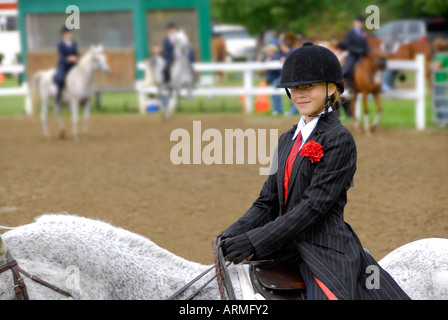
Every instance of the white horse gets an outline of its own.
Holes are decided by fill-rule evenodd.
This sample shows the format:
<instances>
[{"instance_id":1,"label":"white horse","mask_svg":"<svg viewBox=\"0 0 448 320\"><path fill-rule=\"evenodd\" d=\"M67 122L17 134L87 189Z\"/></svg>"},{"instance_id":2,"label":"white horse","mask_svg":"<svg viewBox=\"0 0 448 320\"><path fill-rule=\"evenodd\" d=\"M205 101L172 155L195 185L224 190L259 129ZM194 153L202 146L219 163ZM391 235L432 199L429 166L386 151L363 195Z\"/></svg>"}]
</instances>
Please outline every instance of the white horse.
<instances>
[{"instance_id":1,"label":"white horse","mask_svg":"<svg viewBox=\"0 0 448 320\"><path fill-rule=\"evenodd\" d=\"M82 133L86 136L88 129L88 123L90 111L90 98L93 92L92 77L94 71L99 70L108 75L110 71L102 45L98 46L92 46L88 52L82 56L78 63L70 70L66 77L65 86L62 95L62 104L69 103L71 109L73 138L76 142L78 139L78 110L80 105L84 106L84 111L83 115L84 119L83 129ZM47 120L50 98L56 96L57 88L53 80L56 70L55 68L43 71L39 71L33 76L32 87L33 104L36 105L37 98L40 97L41 103L41 118L45 137L50 138L50 134L48 129ZM61 106L54 102L54 111L60 131L59 137L64 139L65 135L64 123L61 118L60 113Z\"/></svg>"},{"instance_id":2,"label":"white horse","mask_svg":"<svg viewBox=\"0 0 448 320\"><path fill-rule=\"evenodd\" d=\"M69 215L45 215L38 218L35 223L24 225L7 232L3 236L7 249L22 269L70 293L74 299L122 299L165 299L208 267L199 263L188 261L169 252L143 237L125 230L100 221ZM25 278L25 282L30 299L66 299L67 297ZM14 299L13 280L11 271L7 270L0 274L0 299ZM213 281L198 294L197 299L220 299L217 282ZM183 299L213 276L213 271L178 297Z\"/></svg>"},{"instance_id":3,"label":"white horse","mask_svg":"<svg viewBox=\"0 0 448 320\"><path fill-rule=\"evenodd\" d=\"M394 279L409 296L415 300L448 300L448 239L430 238L415 241L404 245L394 250L378 262Z\"/></svg>"},{"instance_id":4,"label":"white horse","mask_svg":"<svg viewBox=\"0 0 448 320\"><path fill-rule=\"evenodd\" d=\"M170 79L168 83L164 83L163 70L165 63L164 58L157 54L150 57L150 68L153 73L153 78L158 90L162 102L163 114L166 118L170 117L177 107L181 90L186 89L188 98L192 98L192 93L195 81L195 76L193 68L189 58L189 54L192 48L186 33L182 30L178 30L175 35L174 52L174 59L170 69Z\"/></svg>"},{"instance_id":5,"label":"white horse","mask_svg":"<svg viewBox=\"0 0 448 320\"><path fill-rule=\"evenodd\" d=\"M166 299L192 279L210 267L202 264L185 260L156 245L148 239L101 221L63 214L41 216L33 223L15 228L3 235L4 243L0 247L0 267L4 262L5 246L22 269L70 293L74 299ZM437 282L445 276L448 265L447 253L448 239L426 239L411 243L398 249L380 262L396 279L410 297L416 299L448 299L447 282ZM24 277L25 282L30 299L66 299L67 297ZM10 269L0 273L0 299L14 299L13 278ZM217 281L213 280L195 297L199 299L220 299ZM209 280L215 272L213 270L176 298L185 299ZM236 268L232 264L229 270L237 299L242 299L241 288L238 281ZM412 276L401 278L401 274L409 275L412 271ZM430 281L431 285L425 286L424 281Z\"/></svg>"}]
</instances>

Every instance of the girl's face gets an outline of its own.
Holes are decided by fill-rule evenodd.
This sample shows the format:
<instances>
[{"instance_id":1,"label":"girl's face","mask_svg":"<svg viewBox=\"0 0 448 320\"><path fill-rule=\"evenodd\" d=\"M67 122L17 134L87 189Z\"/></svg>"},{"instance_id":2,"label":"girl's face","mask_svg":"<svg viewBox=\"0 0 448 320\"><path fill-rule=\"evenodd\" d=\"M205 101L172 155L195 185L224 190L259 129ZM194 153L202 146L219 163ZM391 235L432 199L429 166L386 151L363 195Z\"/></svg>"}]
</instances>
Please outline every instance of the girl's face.
<instances>
[{"instance_id":1,"label":"girl's face","mask_svg":"<svg viewBox=\"0 0 448 320\"><path fill-rule=\"evenodd\" d=\"M62 38L67 41L73 40L72 39L72 33L68 31L67 31L62 34Z\"/></svg>"},{"instance_id":2,"label":"girl's face","mask_svg":"<svg viewBox=\"0 0 448 320\"><path fill-rule=\"evenodd\" d=\"M295 107L301 115L305 116L305 122L307 123L325 110L325 106L326 88L325 83L313 83L315 84L306 85L298 87L294 87L290 88L291 94L291 99ZM335 84L329 83L328 86L328 96L331 96L335 92L336 88Z\"/></svg>"}]
</instances>

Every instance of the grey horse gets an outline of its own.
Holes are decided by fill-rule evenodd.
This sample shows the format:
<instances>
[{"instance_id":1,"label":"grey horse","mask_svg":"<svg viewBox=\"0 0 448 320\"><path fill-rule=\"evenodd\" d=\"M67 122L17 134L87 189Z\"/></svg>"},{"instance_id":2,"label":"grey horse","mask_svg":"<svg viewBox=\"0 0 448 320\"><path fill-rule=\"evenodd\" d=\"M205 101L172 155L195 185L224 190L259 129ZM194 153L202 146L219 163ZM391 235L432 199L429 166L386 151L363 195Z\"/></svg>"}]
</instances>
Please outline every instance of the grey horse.
<instances>
[{"instance_id":1,"label":"grey horse","mask_svg":"<svg viewBox=\"0 0 448 320\"><path fill-rule=\"evenodd\" d=\"M99 46L92 46L88 52L82 56L80 60L68 73L66 79L66 85L62 94L62 102L70 105L72 120L72 131L74 140L78 141L78 110L80 105L83 105L84 109L83 115L84 119L83 129L82 133L86 136L88 129L88 123L90 111L90 98L93 93L92 79L92 75L95 70L100 70L107 75L110 71L102 45ZM50 138L47 121L50 98L56 96L57 90L53 80L56 69L48 69L50 70L40 71L33 76L32 83L32 99L35 110L36 106L39 97L41 102L41 119L43 127L43 131L46 138ZM54 111L60 131L59 135L60 139L65 137L65 131L64 124L60 115L61 106L54 103Z\"/></svg>"},{"instance_id":2,"label":"grey horse","mask_svg":"<svg viewBox=\"0 0 448 320\"><path fill-rule=\"evenodd\" d=\"M191 98L195 83L195 74L189 56L192 47L187 36L182 29L175 33L174 56L174 60L170 69L170 79L168 83L164 83L162 71L165 63L164 58L157 54L150 57L150 67L153 73L153 78L158 90L159 95L161 99L162 111L165 118L169 118L178 106L181 90L186 89L187 93L187 98Z\"/></svg>"},{"instance_id":3,"label":"grey horse","mask_svg":"<svg viewBox=\"0 0 448 320\"><path fill-rule=\"evenodd\" d=\"M5 263L4 254L8 250L21 268L47 282L69 292L74 299L149 299L153 300L166 299L192 279L210 267L196 262L189 261L159 247L147 238L101 221L67 214L49 214L38 217L34 223L17 227L4 233L0 240L0 266ZM448 299L448 239L433 238L420 240L409 243L393 251L378 263L391 274L410 297L414 299ZM24 277L25 282L30 299L66 299L67 297ZM7 270L0 274L0 299L15 299L12 273ZM220 299L217 281L212 281L195 297L202 300ZM237 300L243 298L242 288L237 280L239 274L233 264L229 268ZM212 277L213 271L176 298L184 299L208 281Z\"/></svg>"}]
</instances>

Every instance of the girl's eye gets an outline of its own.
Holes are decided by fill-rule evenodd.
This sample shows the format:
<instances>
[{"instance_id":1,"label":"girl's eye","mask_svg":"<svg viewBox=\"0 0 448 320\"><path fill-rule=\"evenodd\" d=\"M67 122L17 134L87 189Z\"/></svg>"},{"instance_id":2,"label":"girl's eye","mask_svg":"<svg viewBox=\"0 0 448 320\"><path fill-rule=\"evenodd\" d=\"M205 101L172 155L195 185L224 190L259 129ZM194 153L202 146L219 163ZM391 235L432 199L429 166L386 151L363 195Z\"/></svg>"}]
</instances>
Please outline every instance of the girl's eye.
<instances>
[{"instance_id":1,"label":"girl's eye","mask_svg":"<svg viewBox=\"0 0 448 320\"><path fill-rule=\"evenodd\" d=\"M297 87L291 87L292 92L293 91L304 90L312 88L315 85L313 84L307 84L309 85L304 85L299 87L295 86Z\"/></svg>"}]
</instances>

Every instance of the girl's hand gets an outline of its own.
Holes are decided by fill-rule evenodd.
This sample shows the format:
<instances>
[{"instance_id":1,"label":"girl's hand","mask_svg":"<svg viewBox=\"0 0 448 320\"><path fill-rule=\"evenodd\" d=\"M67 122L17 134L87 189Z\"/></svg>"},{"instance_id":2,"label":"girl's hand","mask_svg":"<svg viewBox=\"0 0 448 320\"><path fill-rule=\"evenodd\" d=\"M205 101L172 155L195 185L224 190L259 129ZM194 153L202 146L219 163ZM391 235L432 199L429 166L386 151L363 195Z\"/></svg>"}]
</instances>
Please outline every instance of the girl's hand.
<instances>
[{"instance_id":1,"label":"girl's hand","mask_svg":"<svg viewBox=\"0 0 448 320\"><path fill-rule=\"evenodd\" d=\"M76 62L78 61L78 57L75 55L69 55L67 58L68 61L71 62Z\"/></svg>"},{"instance_id":2,"label":"girl's hand","mask_svg":"<svg viewBox=\"0 0 448 320\"><path fill-rule=\"evenodd\" d=\"M255 253L255 249L253 248L252 244L249 239L245 233L238 236L226 239L223 243L223 248L224 254L228 261L233 261L234 264L238 264L250 256Z\"/></svg>"}]
</instances>

